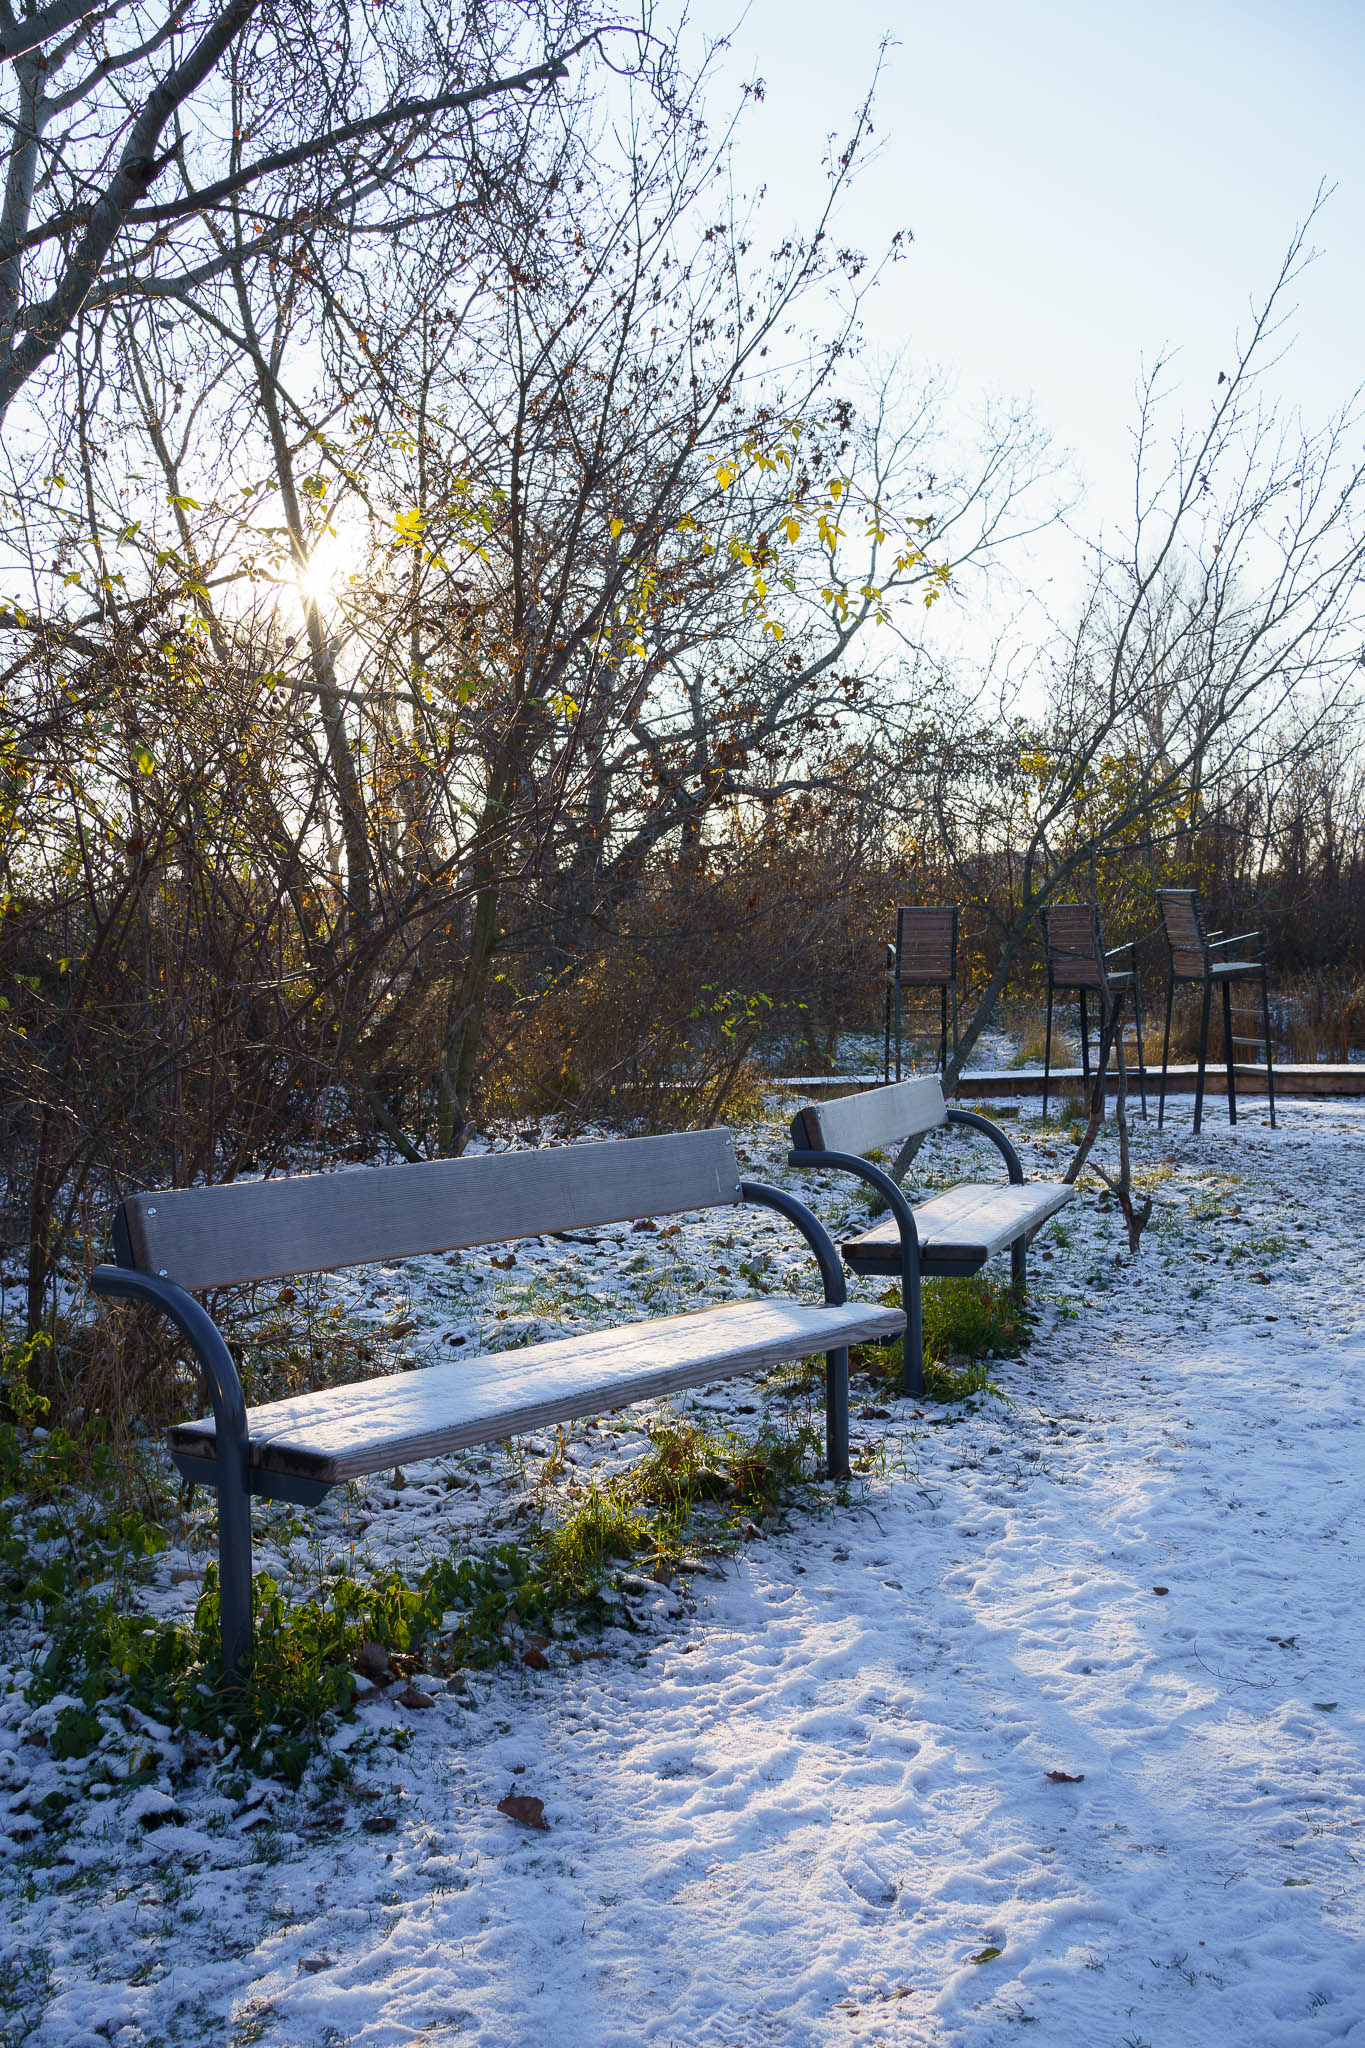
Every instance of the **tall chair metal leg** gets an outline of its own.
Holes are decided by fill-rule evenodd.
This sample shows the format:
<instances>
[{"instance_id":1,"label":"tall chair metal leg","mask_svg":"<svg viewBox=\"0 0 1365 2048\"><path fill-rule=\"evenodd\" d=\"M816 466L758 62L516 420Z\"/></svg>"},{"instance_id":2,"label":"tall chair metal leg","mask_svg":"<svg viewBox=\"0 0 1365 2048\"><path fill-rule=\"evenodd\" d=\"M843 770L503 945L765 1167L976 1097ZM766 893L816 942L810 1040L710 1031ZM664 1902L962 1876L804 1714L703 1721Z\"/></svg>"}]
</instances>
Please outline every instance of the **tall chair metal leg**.
<instances>
[{"instance_id":1,"label":"tall chair metal leg","mask_svg":"<svg viewBox=\"0 0 1365 2048\"><path fill-rule=\"evenodd\" d=\"M1236 1125L1237 1113L1235 1077L1235 1046L1232 1027L1231 986L1229 981L1225 979L1223 985L1224 1044L1226 1073L1226 1085L1229 1109L1229 1124Z\"/></svg>"},{"instance_id":2,"label":"tall chair metal leg","mask_svg":"<svg viewBox=\"0 0 1365 2048\"><path fill-rule=\"evenodd\" d=\"M1054 1000L1052 979L1049 975L1046 1010L1044 1074L1042 1115L1044 1120L1047 1118L1050 1074L1050 1054L1053 1019L1053 1006Z\"/></svg>"},{"instance_id":3,"label":"tall chair metal leg","mask_svg":"<svg viewBox=\"0 0 1365 2048\"><path fill-rule=\"evenodd\" d=\"M1088 1080L1090 1072L1089 1053L1089 1029L1085 991L1083 987L1078 992L1079 1000L1080 1032L1083 1080Z\"/></svg>"},{"instance_id":4,"label":"tall chair metal leg","mask_svg":"<svg viewBox=\"0 0 1365 2048\"><path fill-rule=\"evenodd\" d=\"M884 1082L889 1084L891 1076L891 1022L892 988L888 980L884 1000L884 1057L883 1068Z\"/></svg>"},{"instance_id":5,"label":"tall chair metal leg","mask_svg":"<svg viewBox=\"0 0 1365 2048\"><path fill-rule=\"evenodd\" d=\"M1164 1108L1166 1096L1168 1059L1172 1017L1174 989L1174 978L1169 976L1163 1043L1158 1116L1158 1130L1164 1127Z\"/></svg>"},{"instance_id":6,"label":"tall chair metal leg","mask_svg":"<svg viewBox=\"0 0 1365 2048\"><path fill-rule=\"evenodd\" d=\"M1106 1107L1106 1083L1108 1060L1111 1052L1117 1045L1119 1062L1123 1062L1121 1045L1123 997L1121 989L1115 994L1112 1007L1107 1011L1102 997L1099 1004L1098 1035L1095 1076L1090 1102L1091 1111L1103 1115Z\"/></svg>"},{"instance_id":7,"label":"tall chair metal leg","mask_svg":"<svg viewBox=\"0 0 1365 2048\"><path fill-rule=\"evenodd\" d=\"M1138 974L1135 965L1132 990L1135 1034L1137 1051L1142 1112L1144 1121L1148 1115L1144 1038L1144 1022L1141 1006Z\"/></svg>"},{"instance_id":8,"label":"tall chair metal leg","mask_svg":"<svg viewBox=\"0 0 1365 2048\"><path fill-rule=\"evenodd\" d=\"M1268 1004L1268 988L1267 977L1262 966L1261 980L1262 1005L1267 1073L1267 1088L1271 1129L1276 1129L1276 1118L1270 1014Z\"/></svg>"},{"instance_id":9,"label":"tall chair metal leg","mask_svg":"<svg viewBox=\"0 0 1365 2048\"><path fill-rule=\"evenodd\" d=\"M899 974L894 982L895 1020L895 1078L898 1083L902 1077L902 990Z\"/></svg>"},{"instance_id":10,"label":"tall chair metal leg","mask_svg":"<svg viewBox=\"0 0 1365 2048\"><path fill-rule=\"evenodd\" d=\"M948 991L946 983L940 985L941 1019L940 1068L941 1072L946 1069L947 1061L948 1027Z\"/></svg>"},{"instance_id":11,"label":"tall chair metal leg","mask_svg":"<svg viewBox=\"0 0 1365 2048\"><path fill-rule=\"evenodd\" d=\"M1203 984L1203 994L1198 1055L1194 1120L1194 1131L1197 1136L1201 1128L1211 1007L1212 983L1206 978Z\"/></svg>"}]
</instances>

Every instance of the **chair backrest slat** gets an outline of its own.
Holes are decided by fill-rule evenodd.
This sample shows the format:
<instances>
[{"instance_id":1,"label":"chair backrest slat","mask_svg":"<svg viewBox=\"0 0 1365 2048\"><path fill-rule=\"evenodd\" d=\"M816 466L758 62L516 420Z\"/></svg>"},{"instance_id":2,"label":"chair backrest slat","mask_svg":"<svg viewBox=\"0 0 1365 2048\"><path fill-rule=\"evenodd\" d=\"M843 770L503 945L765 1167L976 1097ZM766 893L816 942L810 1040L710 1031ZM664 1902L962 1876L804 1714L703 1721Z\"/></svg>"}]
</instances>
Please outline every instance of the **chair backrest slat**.
<instances>
[{"instance_id":1,"label":"chair backrest slat","mask_svg":"<svg viewBox=\"0 0 1365 2048\"><path fill-rule=\"evenodd\" d=\"M730 1131L720 1129L493 1155L173 1190L130 1196L119 1209L120 1259L144 1271L163 1274L188 1289L200 1289L498 1242L555 1231L738 1202L740 1177Z\"/></svg>"},{"instance_id":2,"label":"chair backrest slat","mask_svg":"<svg viewBox=\"0 0 1365 2048\"><path fill-rule=\"evenodd\" d=\"M1049 907L1044 913L1049 977L1054 985L1070 988L1084 987L1105 988L1105 968L1097 912L1093 905L1060 904Z\"/></svg>"},{"instance_id":3,"label":"chair backrest slat","mask_svg":"<svg viewBox=\"0 0 1365 2048\"><path fill-rule=\"evenodd\" d=\"M953 982L956 972L955 961L958 913L954 907L922 906L904 906L897 909L897 971L901 982L929 984Z\"/></svg>"},{"instance_id":4,"label":"chair backrest slat","mask_svg":"<svg viewBox=\"0 0 1365 2048\"><path fill-rule=\"evenodd\" d=\"M941 1126L947 1119L941 1080L936 1076L923 1076L802 1108L791 1124L793 1143L799 1149L827 1150L862 1156Z\"/></svg>"},{"instance_id":5,"label":"chair backrest slat","mask_svg":"<svg viewBox=\"0 0 1365 2048\"><path fill-rule=\"evenodd\" d=\"M1202 979L1208 970L1208 943L1196 891L1189 889L1158 890L1158 903L1171 958L1171 968L1175 975Z\"/></svg>"}]
</instances>

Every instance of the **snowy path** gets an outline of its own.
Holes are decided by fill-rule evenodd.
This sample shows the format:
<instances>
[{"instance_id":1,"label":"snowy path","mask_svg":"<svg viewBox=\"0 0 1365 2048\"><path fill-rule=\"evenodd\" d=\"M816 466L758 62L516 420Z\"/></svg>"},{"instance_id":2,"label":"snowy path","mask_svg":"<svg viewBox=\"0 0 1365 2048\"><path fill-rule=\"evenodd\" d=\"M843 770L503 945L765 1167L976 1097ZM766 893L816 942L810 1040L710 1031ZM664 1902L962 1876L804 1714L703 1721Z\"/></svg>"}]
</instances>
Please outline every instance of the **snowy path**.
<instances>
[{"instance_id":1,"label":"snowy path","mask_svg":"<svg viewBox=\"0 0 1365 2048\"><path fill-rule=\"evenodd\" d=\"M1293 1105L1277 1137L1255 1124L1177 1137L1162 1215L1135 1270L1113 1266L1118 1221L1088 1212L1044 1272L1069 1289L1076 1316L1049 1320L1027 1359L998 1369L1010 1401L985 1400L970 1416L858 1425L884 1451L862 1507L805 1519L695 1587L696 1610L643 1638L619 1636L610 1660L478 1682L476 1705L417 1715L408 1751L377 1750L359 1774L398 1827L370 1834L349 1805L309 1835L285 1796L270 1828L184 1795L185 1822L132 1841L140 1865L120 1888L106 1860L123 1833L111 1802L91 1808L87 1881L29 1883L10 1926L47 1956L21 2038L47 2044L440 2043L749 2048L788 2043L996 2048L1034 2024L1047 2048L1365 2042L1365 1652L1360 1629L1365 1478L1365 1113L1337 1105ZM544 1799L549 1832L523 1832L494 1810L511 1787ZM17 1708L0 1725L0 1749L17 1744ZM1140 1153L1158 1161L1171 1147L1146 1133Z\"/></svg>"}]
</instances>

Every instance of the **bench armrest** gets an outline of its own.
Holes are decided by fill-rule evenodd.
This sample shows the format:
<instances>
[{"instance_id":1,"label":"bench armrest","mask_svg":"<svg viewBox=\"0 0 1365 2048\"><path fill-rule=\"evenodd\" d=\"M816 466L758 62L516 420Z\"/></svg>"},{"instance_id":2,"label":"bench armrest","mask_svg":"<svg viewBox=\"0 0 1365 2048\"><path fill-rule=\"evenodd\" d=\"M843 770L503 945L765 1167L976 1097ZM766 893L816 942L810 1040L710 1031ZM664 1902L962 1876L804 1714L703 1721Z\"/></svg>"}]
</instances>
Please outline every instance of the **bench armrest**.
<instances>
[{"instance_id":1,"label":"bench armrest","mask_svg":"<svg viewBox=\"0 0 1365 2048\"><path fill-rule=\"evenodd\" d=\"M902 1189L883 1169L857 1155L828 1151L792 1149L787 1158L790 1166L847 1172L874 1188L881 1194L897 1224L899 1233L902 1300L907 1316L907 1357L912 1347L917 1357L922 1339L920 1333L920 1243L913 1211Z\"/></svg>"},{"instance_id":2,"label":"bench armrest","mask_svg":"<svg viewBox=\"0 0 1365 2048\"><path fill-rule=\"evenodd\" d=\"M95 1268L91 1276L92 1291L111 1298L145 1302L159 1309L180 1331L190 1345L201 1368L212 1399L217 1427L230 1433L239 1431L243 1443L246 1439L246 1407L236 1365L219 1330L199 1301L173 1281L130 1268L102 1265Z\"/></svg>"},{"instance_id":3,"label":"bench armrest","mask_svg":"<svg viewBox=\"0 0 1365 2048\"><path fill-rule=\"evenodd\" d=\"M1209 941L1210 946L1224 947L1255 942L1258 947L1264 947L1264 935L1260 930L1245 932L1224 937L1210 936Z\"/></svg>"},{"instance_id":4,"label":"bench armrest","mask_svg":"<svg viewBox=\"0 0 1365 2048\"><path fill-rule=\"evenodd\" d=\"M145 1302L159 1309L180 1331L192 1349L206 1382L214 1414L219 1526L220 1576L224 1678L244 1672L251 1660L252 1606L250 1530L250 1456L245 1400L236 1366L221 1333L199 1301L171 1280L126 1267L100 1265L91 1274L92 1291L111 1298Z\"/></svg>"},{"instance_id":5,"label":"bench armrest","mask_svg":"<svg viewBox=\"0 0 1365 2048\"><path fill-rule=\"evenodd\" d=\"M762 1184L741 1182L739 1192L742 1201L769 1208L783 1215L802 1233L813 1251L820 1269L827 1305L843 1305L847 1299L845 1277L837 1248L829 1233L809 1209L794 1196L785 1191Z\"/></svg>"},{"instance_id":6,"label":"bench armrest","mask_svg":"<svg viewBox=\"0 0 1365 2048\"><path fill-rule=\"evenodd\" d=\"M885 1170L860 1156L831 1151L793 1149L788 1156L788 1165L795 1167L847 1172L874 1188L883 1198L899 1227L903 1243L910 1243L918 1250L918 1234L913 1211L902 1189Z\"/></svg>"},{"instance_id":7,"label":"bench armrest","mask_svg":"<svg viewBox=\"0 0 1365 2048\"><path fill-rule=\"evenodd\" d=\"M1005 1160L1010 1184L1022 1184L1025 1178L1022 1163L1017 1152L1004 1132L991 1120L975 1113L949 1106L946 1112L947 1122L979 1131L993 1142Z\"/></svg>"}]
</instances>

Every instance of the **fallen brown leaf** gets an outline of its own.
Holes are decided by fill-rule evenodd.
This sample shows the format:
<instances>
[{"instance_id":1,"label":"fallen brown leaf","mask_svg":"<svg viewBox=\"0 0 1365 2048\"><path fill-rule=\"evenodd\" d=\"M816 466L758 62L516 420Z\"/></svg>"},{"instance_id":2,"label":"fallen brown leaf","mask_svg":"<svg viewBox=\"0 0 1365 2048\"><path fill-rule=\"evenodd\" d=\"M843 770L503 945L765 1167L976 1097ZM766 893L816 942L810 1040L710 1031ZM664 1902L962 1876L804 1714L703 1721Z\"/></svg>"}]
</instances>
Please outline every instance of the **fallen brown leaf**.
<instances>
[{"instance_id":1,"label":"fallen brown leaf","mask_svg":"<svg viewBox=\"0 0 1365 2048\"><path fill-rule=\"evenodd\" d=\"M430 1709L435 1705L434 1698L410 1682L396 1697L398 1704L410 1709Z\"/></svg>"},{"instance_id":2,"label":"fallen brown leaf","mask_svg":"<svg viewBox=\"0 0 1365 2048\"><path fill-rule=\"evenodd\" d=\"M540 1830L547 1830L549 1825L544 1817L543 1801L533 1796L511 1792L498 1802L497 1811L523 1825Z\"/></svg>"},{"instance_id":3,"label":"fallen brown leaf","mask_svg":"<svg viewBox=\"0 0 1365 2048\"><path fill-rule=\"evenodd\" d=\"M1072 1784L1084 1782L1084 1774L1070 1774L1056 1769L1047 1771L1044 1775L1049 1782L1063 1784Z\"/></svg>"}]
</instances>

